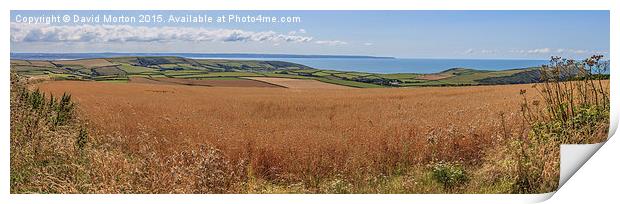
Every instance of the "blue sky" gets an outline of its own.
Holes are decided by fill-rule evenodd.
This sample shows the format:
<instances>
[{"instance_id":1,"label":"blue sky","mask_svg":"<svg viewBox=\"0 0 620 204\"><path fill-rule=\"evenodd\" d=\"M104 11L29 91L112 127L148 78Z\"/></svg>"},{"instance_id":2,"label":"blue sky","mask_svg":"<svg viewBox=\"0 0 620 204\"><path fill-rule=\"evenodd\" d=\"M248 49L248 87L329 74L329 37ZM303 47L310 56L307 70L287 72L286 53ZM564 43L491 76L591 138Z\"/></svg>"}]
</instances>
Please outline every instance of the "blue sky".
<instances>
[{"instance_id":1,"label":"blue sky","mask_svg":"<svg viewBox=\"0 0 620 204\"><path fill-rule=\"evenodd\" d=\"M581 58L594 54L609 55L609 11L11 11L11 52L186 52L209 53L269 53L292 54L331 54L389 56L405 58L458 58L481 59L546 59L552 55ZM300 17L301 22L289 23L180 23L166 22L170 15L183 16L188 15L207 15L215 18L222 15L254 16L258 15L279 17ZM88 23L73 23L73 16L121 15L139 18L139 14L162 15L164 21L160 23L106 23L102 22ZM22 22L25 17L44 17L69 15L72 19L67 23L35 24Z\"/></svg>"}]
</instances>

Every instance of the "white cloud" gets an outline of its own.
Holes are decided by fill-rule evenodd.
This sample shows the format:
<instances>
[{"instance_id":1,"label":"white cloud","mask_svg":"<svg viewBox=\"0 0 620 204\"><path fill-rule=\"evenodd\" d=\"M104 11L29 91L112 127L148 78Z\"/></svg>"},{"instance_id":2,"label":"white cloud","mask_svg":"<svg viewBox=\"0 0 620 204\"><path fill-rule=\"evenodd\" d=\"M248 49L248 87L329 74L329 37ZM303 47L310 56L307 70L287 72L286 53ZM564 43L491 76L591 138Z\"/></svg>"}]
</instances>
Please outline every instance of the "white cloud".
<instances>
[{"instance_id":1,"label":"white cloud","mask_svg":"<svg viewBox=\"0 0 620 204\"><path fill-rule=\"evenodd\" d=\"M569 49L568 51L572 53L579 54L583 54L588 52L588 50L574 49Z\"/></svg>"},{"instance_id":2,"label":"white cloud","mask_svg":"<svg viewBox=\"0 0 620 204\"><path fill-rule=\"evenodd\" d=\"M484 49L480 51L481 53L486 54L496 54L497 52L497 50L490 50Z\"/></svg>"},{"instance_id":3,"label":"white cloud","mask_svg":"<svg viewBox=\"0 0 620 204\"><path fill-rule=\"evenodd\" d=\"M366 46L371 46L375 44L368 42L362 44Z\"/></svg>"},{"instance_id":4,"label":"white cloud","mask_svg":"<svg viewBox=\"0 0 620 204\"><path fill-rule=\"evenodd\" d=\"M596 50L578 49L563 49L565 53L566 52L576 54L605 54L609 52L605 50Z\"/></svg>"},{"instance_id":5,"label":"white cloud","mask_svg":"<svg viewBox=\"0 0 620 204\"><path fill-rule=\"evenodd\" d=\"M161 42L182 41L197 42L195 41L208 42L310 42L314 39L308 36L283 34L272 31L265 31L259 32L236 29L210 29L186 27L152 27L121 25L80 25L64 26L42 25L33 25L17 23L11 23L11 42Z\"/></svg>"},{"instance_id":6,"label":"white cloud","mask_svg":"<svg viewBox=\"0 0 620 204\"><path fill-rule=\"evenodd\" d=\"M526 51L524 50L509 50L510 53L523 53Z\"/></svg>"},{"instance_id":7,"label":"white cloud","mask_svg":"<svg viewBox=\"0 0 620 204\"><path fill-rule=\"evenodd\" d=\"M526 50L522 49L518 50L510 50L509 52L513 53L526 54L544 54L549 53L551 52L551 48L537 48L535 49L530 49Z\"/></svg>"},{"instance_id":8,"label":"white cloud","mask_svg":"<svg viewBox=\"0 0 620 204\"><path fill-rule=\"evenodd\" d=\"M348 44L347 42L336 40L322 40L318 41L315 41L316 44L322 44L331 46L340 45L344 45Z\"/></svg>"},{"instance_id":9,"label":"white cloud","mask_svg":"<svg viewBox=\"0 0 620 204\"><path fill-rule=\"evenodd\" d=\"M528 55L529 54L541 54L548 53L552 50L549 48L537 48L539 49L535 49L527 50Z\"/></svg>"},{"instance_id":10,"label":"white cloud","mask_svg":"<svg viewBox=\"0 0 620 204\"><path fill-rule=\"evenodd\" d=\"M306 30L304 29L300 29L295 31L291 31L287 34L292 35L301 34L305 34L306 32Z\"/></svg>"},{"instance_id":11,"label":"white cloud","mask_svg":"<svg viewBox=\"0 0 620 204\"><path fill-rule=\"evenodd\" d=\"M469 49L468 49L463 53L468 54L480 53L483 54L495 54L499 51L495 50L487 49L478 50L471 48Z\"/></svg>"},{"instance_id":12,"label":"white cloud","mask_svg":"<svg viewBox=\"0 0 620 204\"><path fill-rule=\"evenodd\" d=\"M592 52L595 54L605 54L610 53L608 51L604 50L597 50Z\"/></svg>"},{"instance_id":13,"label":"white cloud","mask_svg":"<svg viewBox=\"0 0 620 204\"><path fill-rule=\"evenodd\" d=\"M536 48L538 49L520 50L511 50L509 51L513 53L526 54L546 54L550 53L563 54L594 54L607 53L607 51L593 51L585 49L579 49L559 48L555 49L547 48Z\"/></svg>"}]
</instances>

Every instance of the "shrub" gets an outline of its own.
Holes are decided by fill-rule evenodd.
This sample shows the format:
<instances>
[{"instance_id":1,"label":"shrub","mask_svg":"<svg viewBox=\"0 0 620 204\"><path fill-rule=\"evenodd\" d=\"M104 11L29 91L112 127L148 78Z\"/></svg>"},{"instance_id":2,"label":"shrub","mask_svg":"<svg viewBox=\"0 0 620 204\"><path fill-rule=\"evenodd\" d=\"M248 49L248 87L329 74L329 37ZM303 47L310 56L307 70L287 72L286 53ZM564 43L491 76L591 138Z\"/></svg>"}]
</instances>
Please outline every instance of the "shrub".
<instances>
[{"instance_id":1,"label":"shrub","mask_svg":"<svg viewBox=\"0 0 620 204\"><path fill-rule=\"evenodd\" d=\"M75 143L76 147L80 152L83 151L86 145L88 139L88 135L87 131L83 128L80 128L80 130L76 139Z\"/></svg>"},{"instance_id":2,"label":"shrub","mask_svg":"<svg viewBox=\"0 0 620 204\"><path fill-rule=\"evenodd\" d=\"M453 163L440 162L433 165L432 170L432 174L434 179L441 184L442 184L445 190L452 191L453 189L466 183L468 180L465 169L461 165Z\"/></svg>"}]
</instances>

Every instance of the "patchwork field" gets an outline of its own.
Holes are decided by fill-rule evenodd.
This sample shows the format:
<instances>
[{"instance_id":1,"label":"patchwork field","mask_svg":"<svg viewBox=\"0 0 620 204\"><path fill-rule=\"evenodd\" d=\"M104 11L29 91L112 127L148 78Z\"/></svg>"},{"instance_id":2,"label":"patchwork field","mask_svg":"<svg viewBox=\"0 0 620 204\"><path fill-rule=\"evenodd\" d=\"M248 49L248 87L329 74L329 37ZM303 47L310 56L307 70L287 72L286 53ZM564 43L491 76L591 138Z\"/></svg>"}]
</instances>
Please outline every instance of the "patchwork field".
<instances>
[{"instance_id":1,"label":"patchwork field","mask_svg":"<svg viewBox=\"0 0 620 204\"><path fill-rule=\"evenodd\" d=\"M112 66L116 66L117 64L111 62L105 59L83 59L79 60L71 60L55 61L51 63L61 66L79 66L87 68L103 67Z\"/></svg>"},{"instance_id":2,"label":"patchwork field","mask_svg":"<svg viewBox=\"0 0 620 204\"><path fill-rule=\"evenodd\" d=\"M270 83L267 83L256 80L252 80L240 78L214 78L194 79L172 78L164 78L166 77L156 78L131 77L129 80L130 83L137 83L158 84L181 85L197 86L220 87L265 87L282 88L282 86L275 85Z\"/></svg>"},{"instance_id":3,"label":"patchwork field","mask_svg":"<svg viewBox=\"0 0 620 204\"><path fill-rule=\"evenodd\" d=\"M123 57L49 61L41 60L11 60L11 70L19 74L30 76L47 75L54 79L67 80L126 81L133 77L143 77L158 78L163 77L184 79L215 78L266 77L263 81L277 81L277 83L286 83L297 87L298 80L272 79L268 78L308 79L336 85L359 88L401 87L420 86L456 86L514 84L533 83L538 81L539 73L537 69L530 68L496 71L477 70L461 68L453 68L435 74L395 73L389 74L328 70L318 69L299 64L281 61L206 59L194 59L169 56L171 57Z\"/></svg>"},{"instance_id":4,"label":"patchwork field","mask_svg":"<svg viewBox=\"0 0 620 204\"><path fill-rule=\"evenodd\" d=\"M258 81L260 81L284 87L296 89L353 89L350 87L339 85L327 83L310 79L297 79L285 78L263 77L244 77L242 78Z\"/></svg>"}]
</instances>

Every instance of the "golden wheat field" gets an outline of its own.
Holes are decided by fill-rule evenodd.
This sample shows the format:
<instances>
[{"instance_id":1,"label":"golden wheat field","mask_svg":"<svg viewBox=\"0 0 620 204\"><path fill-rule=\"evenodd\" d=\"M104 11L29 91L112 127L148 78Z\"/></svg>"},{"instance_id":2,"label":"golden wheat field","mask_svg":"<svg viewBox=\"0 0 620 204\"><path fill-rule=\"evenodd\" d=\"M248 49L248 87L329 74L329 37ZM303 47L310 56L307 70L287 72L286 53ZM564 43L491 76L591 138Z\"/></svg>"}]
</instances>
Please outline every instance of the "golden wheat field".
<instances>
[{"instance_id":1,"label":"golden wheat field","mask_svg":"<svg viewBox=\"0 0 620 204\"><path fill-rule=\"evenodd\" d=\"M234 160L248 160L258 176L271 179L330 174L341 172L388 172L395 164L408 163L412 164L435 160L462 161L468 163L478 162L482 156L482 149L490 145L502 133L500 113L504 113L509 130L520 128L521 118L518 113L520 101L519 89L531 89L531 85L521 85L433 88L391 89L314 89L229 88L129 83L121 84L69 81L49 81L38 85L42 90L57 95L68 92L74 96L79 106L79 111L97 133L97 137L117 138L128 151L139 151L147 142L154 154L163 155L197 144L204 143L215 146Z\"/></svg>"},{"instance_id":2,"label":"golden wheat field","mask_svg":"<svg viewBox=\"0 0 620 204\"><path fill-rule=\"evenodd\" d=\"M562 83L456 87L392 88L370 89L333 89L323 85L310 89L310 85L283 87L224 87L192 86L173 83L114 83L87 81L47 81L30 84L47 94L43 96L15 87L14 102L39 107L38 97L60 96L67 92L77 104L76 120L59 131L70 130L48 143L13 143L20 151L14 155L34 155L35 164L64 157L71 165L64 168L47 168L40 171L48 173L32 175L22 169L14 177L29 179L15 183L15 192L163 193L517 193L548 192L557 188L559 173L559 143L604 142L607 128L606 115L598 106L584 106L574 110L571 124L585 124L554 137L557 125L537 121L553 121L549 118L532 119L532 112L537 117L556 117L542 113L544 107L562 107L549 105L550 94L540 92L550 85L568 90L585 90L576 85L593 85L579 82ZM589 98L588 103L604 103L605 99ZM608 90L608 81L601 81L600 91ZM15 121L27 118L28 114L15 114ZM15 163L17 169L31 168L25 163ZM14 138L29 138L27 130ZM35 157L39 151L48 152L46 157ZM56 107L56 102L51 101L43 106ZM60 117L59 113L52 112L52 119ZM46 184L61 181L60 185L52 186ZM62 139L75 142L54 143ZM53 125L49 131L57 131ZM65 175L48 177L44 175Z\"/></svg>"}]
</instances>

